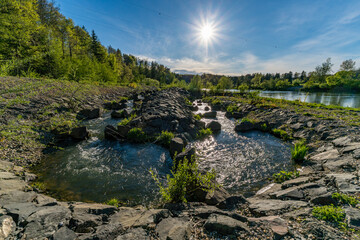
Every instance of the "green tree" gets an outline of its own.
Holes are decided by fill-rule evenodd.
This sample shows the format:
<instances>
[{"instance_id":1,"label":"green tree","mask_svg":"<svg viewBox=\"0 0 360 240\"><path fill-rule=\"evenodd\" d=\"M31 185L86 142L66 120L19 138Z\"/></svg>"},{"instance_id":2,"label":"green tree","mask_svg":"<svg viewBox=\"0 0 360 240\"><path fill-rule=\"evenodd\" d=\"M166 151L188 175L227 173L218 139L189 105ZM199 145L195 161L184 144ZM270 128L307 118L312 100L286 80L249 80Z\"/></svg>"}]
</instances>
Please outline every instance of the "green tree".
<instances>
[{"instance_id":1,"label":"green tree","mask_svg":"<svg viewBox=\"0 0 360 240\"><path fill-rule=\"evenodd\" d=\"M233 86L233 82L227 77L224 76L220 78L218 85L217 84L218 89L231 89Z\"/></svg>"},{"instance_id":2,"label":"green tree","mask_svg":"<svg viewBox=\"0 0 360 240\"><path fill-rule=\"evenodd\" d=\"M340 70L343 71L351 71L355 70L355 66L356 62L351 59L349 59L344 61L343 61L341 65L340 66Z\"/></svg>"}]
</instances>

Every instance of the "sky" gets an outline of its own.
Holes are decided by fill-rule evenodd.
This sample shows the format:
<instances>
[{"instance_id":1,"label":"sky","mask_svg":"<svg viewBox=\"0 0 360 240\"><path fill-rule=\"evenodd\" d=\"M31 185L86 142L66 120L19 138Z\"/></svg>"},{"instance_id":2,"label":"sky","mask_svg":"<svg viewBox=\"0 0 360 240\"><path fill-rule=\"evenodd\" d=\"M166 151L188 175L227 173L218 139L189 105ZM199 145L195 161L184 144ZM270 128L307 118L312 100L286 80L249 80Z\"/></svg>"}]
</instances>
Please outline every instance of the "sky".
<instances>
[{"instance_id":1,"label":"sky","mask_svg":"<svg viewBox=\"0 0 360 240\"><path fill-rule=\"evenodd\" d=\"M78 0L55 0L62 14L72 19L76 25L85 26L88 31L94 30L104 46L119 48L122 52L163 64L175 72L182 73L208 73L230 75L240 75L248 73L260 72L264 73L313 71L316 67L330 57L334 65L333 72L338 71L341 62L347 59L352 59L357 62L356 67L360 67L360 1L355 0L217 0ZM207 28L210 32L205 32L206 40L202 34Z\"/></svg>"}]
</instances>

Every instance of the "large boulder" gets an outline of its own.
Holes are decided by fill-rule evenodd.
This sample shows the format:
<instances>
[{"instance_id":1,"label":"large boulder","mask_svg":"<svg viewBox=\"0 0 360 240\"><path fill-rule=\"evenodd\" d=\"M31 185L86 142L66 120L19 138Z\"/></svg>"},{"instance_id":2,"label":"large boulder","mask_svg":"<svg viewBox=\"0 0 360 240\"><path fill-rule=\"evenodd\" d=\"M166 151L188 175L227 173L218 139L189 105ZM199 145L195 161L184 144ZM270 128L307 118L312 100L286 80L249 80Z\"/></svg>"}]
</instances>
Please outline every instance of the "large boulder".
<instances>
[{"instance_id":1,"label":"large boulder","mask_svg":"<svg viewBox=\"0 0 360 240\"><path fill-rule=\"evenodd\" d=\"M235 126L235 131L240 132L245 132L249 131L256 130L256 125L252 122L247 121L243 121L239 123Z\"/></svg>"},{"instance_id":2,"label":"large boulder","mask_svg":"<svg viewBox=\"0 0 360 240\"><path fill-rule=\"evenodd\" d=\"M107 125L105 128L104 133L106 139L111 140L117 140L121 139L121 135L120 135L115 127L111 125Z\"/></svg>"},{"instance_id":3,"label":"large boulder","mask_svg":"<svg viewBox=\"0 0 360 240\"><path fill-rule=\"evenodd\" d=\"M190 237L191 231L191 223L189 219L183 218L166 218L161 221L157 226L155 230L159 235L160 240L169 240L167 239L176 240L180 240L187 239Z\"/></svg>"},{"instance_id":4,"label":"large boulder","mask_svg":"<svg viewBox=\"0 0 360 240\"><path fill-rule=\"evenodd\" d=\"M185 147L184 141L181 138L177 137L176 137L171 140L169 150L172 157L173 155L174 157L175 153L180 153L182 152L184 147Z\"/></svg>"},{"instance_id":5,"label":"large boulder","mask_svg":"<svg viewBox=\"0 0 360 240\"><path fill-rule=\"evenodd\" d=\"M210 123L206 124L206 127L204 128L209 128L213 131L212 132L216 133L214 132L219 132L221 129L221 124L219 122L215 121L211 121Z\"/></svg>"},{"instance_id":6,"label":"large boulder","mask_svg":"<svg viewBox=\"0 0 360 240\"><path fill-rule=\"evenodd\" d=\"M77 119L82 120L86 120L93 119L97 118L101 116L101 109L99 108L96 108L92 109L83 109L79 111L77 115Z\"/></svg>"},{"instance_id":7,"label":"large boulder","mask_svg":"<svg viewBox=\"0 0 360 240\"><path fill-rule=\"evenodd\" d=\"M208 111L210 112L206 112L202 114L202 117L205 118L216 118L217 114L217 112L215 111Z\"/></svg>"},{"instance_id":8,"label":"large boulder","mask_svg":"<svg viewBox=\"0 0 360 240\"><path fill-rule=\"evenodd\" d=\"M218 214L212 214L205 223L204 226L207 231L212 232L217 232L224 235L230 235L235 233L235 231L242 231L249 232L250 230L248 226L245 223L230 217Z\"/></svg>"},{"instance_id":9,"label":"large boulder","mask_svg":"<svg viewBox=\"0 0 360 240\"><path fill-rule=\"evenodd\" d=\"M87 127L83 126L81 127L79 127L72 129L70 136L73 138L77 140L84 140L89 137L89 133L87 129Z\"/></svg>"}]
</instances>

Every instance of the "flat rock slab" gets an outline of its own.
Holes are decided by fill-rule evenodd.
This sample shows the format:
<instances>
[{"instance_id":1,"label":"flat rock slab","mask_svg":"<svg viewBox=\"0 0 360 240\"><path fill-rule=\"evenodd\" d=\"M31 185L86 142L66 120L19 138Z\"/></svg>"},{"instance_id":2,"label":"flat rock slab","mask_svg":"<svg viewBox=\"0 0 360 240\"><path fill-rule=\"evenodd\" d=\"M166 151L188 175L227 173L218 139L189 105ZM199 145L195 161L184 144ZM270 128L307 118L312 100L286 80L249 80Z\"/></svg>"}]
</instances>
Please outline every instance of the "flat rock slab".
<instances>
[{"instance_id":1,"label":"flat rock slab","mask_svg":"<svg viewBox=\"0 0 360 240\"><path fill-rule=\"evenodd\" d=\"M310 160L318 162L322 162L328 160L334 160L340 157L338 150L334 149L321 153L317 154L311 157L310 156Z\"/></svg>"},{"instance_id":2,"label":"flat rock slab","mask_svg":"<svg viewBox=\"0 0 360 240\"><path fill-rule=\"evenodd\" d=\"M185 218L168 218L164 219L157 225L155 231L159 234L160 240L169 240L167 239L176 240L181 240L189 238L189 237L191 233L191 223L189 219Z\"/></svg>"},{"instance_id":3,"label":"flat rock slab","mask_svg":"<svg viewBox=\"0 0 360 240\"><path fill-rule=\"evenodd\" d=\"M262 216L267 216L276 214L280 212L289 211L296 208L305 207L307 206L307 203L302 201L296 201L292 200L284 201L280 200L260 199L248 199L250 203L249 207L252 212L257 215Z\"/></svg>"},{"instance_id":4,"label":"flat rock slab","mask_svg":"<svg viewBox=\"0 0 360 240\"><path fill-rule=\"evenodd\" d=\"M301 177L293 179L283 182L281 185L281 187L284 189L291 187L296 186L309 182L310 177Z\"/></svg>"},{"instance_id":5,"label":"flat rock slab","mask_svg":"<svg viewBox=\"0 0 360 240\"><path fill-rule=\"evenodd\" d=\"M343 169L349 169L354 168L354 159L351 157L346 157L344 158L343 158L335 160L330 160L323 164L323 168L332 172L339 171Z\"/></svg>"},{"instance_id":6,"label":"flat rock slab","mask_svg":"<svg viewBox=\"0 0 360 240\"><path fill-rule=\"evenodd\" d=\"M349 153L354 151L358 149L360 149L360 143L358 142L354 143L350 143L342 149L343 154L344 153Z\"/></svg>"},{"instance_id":7,"label":"flat rock slab","mask_svg":"<svg viewBox=\"0 0 360 240\"><path fill-rule=\"evenodd\" d=\"M21 180L17 179L10 179L8 180L1 180L0 183L0 195L5 194L7 194L12 191L21 191L25 190L27 186L25 182Z\"/></svg>"},{"instance_id":8,"label":"flat rock slab","mask_svg":"<svg viewBox=\"0 0 360 240\"><path fill-rule=\"evenodd\" d=\"M348 208L345 208L346 217L351 225L356 227L360 227L360 210L356 208L350 207L346 207Z\"/></svg>"},{"instance_id":9,"label":"flat rock slab","mask_svg":"<svg viewBox=\"0 0 360 240\"><path fill-rule=\"evenodd\" d=\"M228 216L221 215L217 214L214 214L210 215L204 226L207 231L212 232L217 232L224 235L233 234L237 231L244 231L249 232L250 230L248 226L245 223L235 219Z\"/></svg>"},{"instance_id":10,"label":"flat rock slab","mask_svg":"<svg viewBox=\"0 0 360 240\"><path fill-rule=\"evenodd\" d=\"M163 218L165 218L169 216L169 211L166 209L153 209L149 210L129 208L125 207L121 207L123 208L120 208L118 213L116 213L110 217L110 221L116 223L120 223L125 229L131 227L146 227L150 224L157 223Z\"/></svg>"},{"instance_id":11,"label":"flat rock slab","mask_svg":"<svg viewBox=\"0 0 360 240\"><path fill-rule=\"evenodd\" d=\"M19 177L12 173L8 172L0 172L0 180L4 180L15 179L20 179Z\"/></svg>"},{"instance_id":12,"label":"flat rock slab","mask_svg":"<svg viewBox=\"0 0 360 240\"><path fill-rule=\"evenodd\" d=\"M36 198L37 194L34 192L33 191L27 192L20 191L16 190L17 191L12 191L7 193L0 196L0 206L2 206L11 203L22 203L31 202Z\"/></svg>"},{"instance_id":13,"label":"flat rock slab","mask_svg":"<svg viewBox=\"0 0 360 240\"><path fill-rule=\"evenodd\" d=\"M0 170L3 171L9 171L13 169L14 165L13 163L6 161L0 161Z\"/></svg>"},{"instance_id":14,"label":"flat rock slab","mask_svg":"<svg viewBox=\"0 0 360 240\"><path fill-rule=\"evenodd\" d=\"M344 147L350 143L352 139L350 137L346 136L345 137L341 137L334 140L331 142L335 145L333 146L340 147Z\"/></svg>"}]
</instances>

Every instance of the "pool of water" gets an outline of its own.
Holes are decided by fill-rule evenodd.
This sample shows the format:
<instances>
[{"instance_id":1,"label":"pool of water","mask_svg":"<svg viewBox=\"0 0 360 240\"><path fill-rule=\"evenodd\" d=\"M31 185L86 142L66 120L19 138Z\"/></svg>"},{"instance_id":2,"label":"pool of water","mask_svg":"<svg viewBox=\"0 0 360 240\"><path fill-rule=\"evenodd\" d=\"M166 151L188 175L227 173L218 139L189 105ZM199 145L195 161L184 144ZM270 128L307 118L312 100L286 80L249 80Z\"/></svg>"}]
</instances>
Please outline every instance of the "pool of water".
<instances>
[{"instance_id":1,"label":"pool of water","mask_svg":"<svg viewBox=\"0 0 360 240\"><path fill-rule=\"evenodd\" d=\"M149 170L151 168L158 173L163 183L172 166L172 161L167 150L153 143L141 144L122 143L104 139L103 131L106 125L111 124L115 125L120 121L111 119L109 112L101 118L84 122L90 130L92 137L88 140L77 143L58 151L46 155L42 162L35 170L40 179L55 197L66 200L104 202L115 197L131 205L140 204L147 204L159 198L158 188L152 179ZM290 147L278 139L268 134L256 131L243 134L235 133L234 128L235 121L224 117L224 112L218 112L217 120L222 124L222 131L216 135L192 142L189 146L195 146L200 157L199 168L209 170L213 167L217 173L217 181L232 193L252 193L262 186L272 174L281 170L293 168L290 161ZM210 119L202 119L206 122L212 121ZM199 112L203 111L204 104Z\"/></svg>"}]
</instances>

